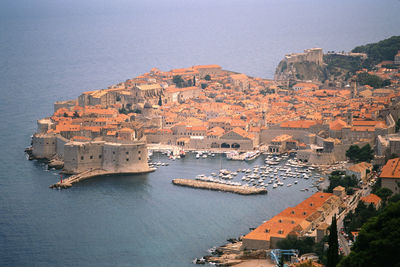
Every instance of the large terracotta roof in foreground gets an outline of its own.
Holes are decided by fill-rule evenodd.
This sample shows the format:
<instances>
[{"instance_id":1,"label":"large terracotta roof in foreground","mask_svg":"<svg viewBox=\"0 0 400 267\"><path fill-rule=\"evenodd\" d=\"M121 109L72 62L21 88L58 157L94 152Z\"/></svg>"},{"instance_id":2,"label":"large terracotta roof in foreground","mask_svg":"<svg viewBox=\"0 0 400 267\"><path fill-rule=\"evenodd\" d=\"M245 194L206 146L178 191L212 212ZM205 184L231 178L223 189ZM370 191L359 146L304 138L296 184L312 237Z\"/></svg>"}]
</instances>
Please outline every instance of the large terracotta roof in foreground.
<instances>
[{"instance_id":1,"label":"large terracotta roof in foreground","mask_svg":"<svg viewBox=\"0 0 400 267\"><path fill-rule=\"evenodd\" d=\"M297 232L307 228L311 224L307 218L319 216L319 211L324 205L330 201L332 197L338 198L331 193L317 192L296 206L294 207L290 207L286 209L258 227L244 237L245 239L262 240L269 241L271 237L277 237L284 238L288 235L294 234L297 235Z\"/></svg>"}]
</instances>

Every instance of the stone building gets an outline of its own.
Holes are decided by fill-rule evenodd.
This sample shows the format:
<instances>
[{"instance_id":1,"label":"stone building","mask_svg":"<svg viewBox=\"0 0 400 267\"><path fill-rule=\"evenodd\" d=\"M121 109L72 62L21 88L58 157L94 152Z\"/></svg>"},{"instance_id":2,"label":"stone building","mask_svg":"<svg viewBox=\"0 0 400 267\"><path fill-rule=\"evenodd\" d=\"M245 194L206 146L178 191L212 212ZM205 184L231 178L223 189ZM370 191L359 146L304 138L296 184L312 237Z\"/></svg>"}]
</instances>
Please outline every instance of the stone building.
<instances>
[{"instance_id":1,"label":"stone building","mask_svg":"<svg viewBox=\"0 0 400 267\"><path fill-rule=\"evenodd\" d=\"M342 202L341 202L340 198L330 193L317 192L296 206L287 208L280 213L261 225L245 236L243 238L243 242L242 249L269 249L276 248L277 242L289 236L300 237L304 236L308 232L318 227L334 212L335 212Z\"/></svg>"},{"instance_id":2,"label":"stone building","mask_svg":"<svg viewBox=\"0 0 400 267\"><path fill-rule=\"evenodd\" d=\"M398 51L398 52L395 56L394 60L394 64L399 65L400 65L400 51Z\"/></svg>"},{"instance_id":3,"label":"stone building","mask_svg":"<svg viewBox=\"0 0 400 267\"><path fill-rule=\"evenodd\" d=\"M295 53L289 54L285 56L285 60L289 63L304 62L304 61L313 62L319 65L323 65L323 52L322 48L312 48L310 49L306 49L305 48L304 53Z\"/></svg>"},{"instance_id":4,"label":"stone building","mask_svg":"<svg viewBox=\"0 0 400 267\"><path fill-rule=\"evenodd\" d=\"M397 194L400 193L400 158L394 158L396 159L392 159L388 160L384 167L383 166L382 171L380 175L382 187L390 189L393 193L393 194Z\"/></svg>"},{"instance_id":5,"label":"stone building","mask_svg":"<svg viewBox=\"0 0 400 267\"><path fill-rule=\"evenodd\" d=\"M366 181L367 177L367 173L369 173L372 169L372 163L362 162L361 163L355 164L347 168L346 173L346 174L350 176L354 175L358 180Z\"/></svg>"}]
</instances>

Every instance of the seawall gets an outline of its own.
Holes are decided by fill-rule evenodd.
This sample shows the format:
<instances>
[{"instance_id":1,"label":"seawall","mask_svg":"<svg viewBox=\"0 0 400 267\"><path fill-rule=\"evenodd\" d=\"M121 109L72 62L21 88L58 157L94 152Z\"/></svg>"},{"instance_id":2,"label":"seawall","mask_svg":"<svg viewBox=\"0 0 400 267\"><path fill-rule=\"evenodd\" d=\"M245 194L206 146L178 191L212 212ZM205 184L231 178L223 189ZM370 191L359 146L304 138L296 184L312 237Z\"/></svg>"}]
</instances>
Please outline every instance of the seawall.
<instances>
[{"instance_id":1,"label":"seawall","mask_svg":"<svg viewBox=\"0 0 400 267\"><path fill-rule=\"evenodd\" d=\"M155 169L151 168L150 167L147 171L133 172L112 172L101 169L97 169L85 171L71 176L63 180L58 182L55 184L49 186L49 188L57 188L64 189L72 187L72 184L77 183L84 180L95 177L107 175L111 175L130 174L136 174L147 173L155 171Z\"/></svg>"},{"instance_id":2,"label":"seawall","mask_svg":"<svg viewBox=\"0 0 400 267\"><path fill-rule=\"evenodd\" d=\"M183 186L202 189L214 190L234 193L243 195L266 194L268 190L259 188L242 186L221 184L203 181L188 179L173 179L172 182L175 185Z\"/></svg>"}]
</instances>

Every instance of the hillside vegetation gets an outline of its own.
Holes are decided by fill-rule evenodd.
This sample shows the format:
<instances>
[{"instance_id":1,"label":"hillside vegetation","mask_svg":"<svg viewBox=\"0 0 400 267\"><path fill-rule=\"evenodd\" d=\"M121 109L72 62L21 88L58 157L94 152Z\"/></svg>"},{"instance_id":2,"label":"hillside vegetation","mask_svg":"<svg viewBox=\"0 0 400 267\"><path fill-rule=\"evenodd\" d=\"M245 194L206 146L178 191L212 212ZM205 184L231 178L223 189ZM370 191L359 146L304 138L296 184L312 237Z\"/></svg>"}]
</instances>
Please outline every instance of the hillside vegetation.
<instances>
[{"instance_id":1,"label":"hillside vegetation","mask_svg":"<svg viewBox=\"0 0 400 267\"><path fill-rule=\"evenodd\" d=\"M365 53L368 55L368 59L364 63L364 67L371 67L383 61L388 60L393 60L395 56L400 49L400 36L392 36L392 37L378 42L365 45L359 46L353 49L352 52L359 53Z\"/></svg>"}]
</instances>

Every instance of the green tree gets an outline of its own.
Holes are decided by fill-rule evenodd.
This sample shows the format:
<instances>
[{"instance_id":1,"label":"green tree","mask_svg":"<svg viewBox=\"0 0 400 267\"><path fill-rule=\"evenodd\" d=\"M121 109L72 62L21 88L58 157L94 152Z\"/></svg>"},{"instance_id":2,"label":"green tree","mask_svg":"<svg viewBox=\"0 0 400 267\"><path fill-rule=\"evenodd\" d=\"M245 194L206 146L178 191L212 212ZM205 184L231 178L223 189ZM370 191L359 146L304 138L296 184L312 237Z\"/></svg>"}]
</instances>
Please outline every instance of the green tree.
<instances>
[{"instance_id":1,"label":"green tree","mask_svg":"<svg viewBox=\"0 0 400 267\"><path fill-rule=\"evenodd\" d=\"M371 86L375 88L379 88L385 86L384 83L383 79L382 79L378 76L370 74L366 72L362 72L364 73L359 73L357 76L357 82L361 85L367 85Z\"/></svg>"},{"instance_id":2,"label":"green tree","mask_svg":"<svg viewBox=\"0 0 400 267\"><path fill-rule=\"evenodd\" d=\"M359 156L358 157L358 161L361 162L370 162L373 158L373 154L374 152L371 147L369 143L365 144L360 150Z\"/></svg>"},{"instance_id":3,"label":"green tree","mask_svg":"<svg viewBox=\"0 0 400 267\"><path fill-rule=\"evenodd\" d=\"M358 231L361 226L365 223L371 218L378 215L379 213L372 204L368 205L369 206L365 205L362 201L360 201L357 206L354 212L349 212L344 219L344 228L346 233L349 234L353 231Z\"/></svg>"},{"instance_id":4,"label":"green tree","mask_svg":"<svg viewBox=\"0 0 400 267\"><path fill-rule=\"evenodd\" d=\"M307 237L303 239L297 239L296 237L292 236L288 236L288 237L282 240L278 241L277 246L280 249L298 249L300 254L315 252L314 251L315 242L313 238L309 237Z\"/></svg>"},{"instance_id":5,"label":"green tree","mask_svg":"<svg viewBox=\"0 0 400 267\"><path fill-rule=\"evenodd\" d=\"M351 51L358 53L365 53L368 55L368 59L364 63L364 67L370 67L385 60L393 60L395 55L400 49L400 36L393 36L389 38L375 43L374 43L356 47Z\"/></svg>"},{"instance_id":6,"label":"green tree","mask_svg":"<svg viewBox=\"0 0 400 267\"><path fill-rule=\"evenodd\" d=\"M396 202L400 201L400 194L397 194L393 195L393 196L389 198L389 202Z\"/></svg>"},{"instance_id":7,"label":"green tree","mask_svg":"<svg viewBox=\"0 0 400 267\"><path fill-rule=\"evenodd\" d=\"M346 173L342 171L335 171L330 174L329 179L329 185L325 192L332 193L334 188L338 186L343 186L346 190L346 192L350 193L350 188L357 187L358 183L358 179L354 176L349 176L344 174Z\"/></svg>"},{"instance_id":8,"label":"green tree","mask_svg":"<svg viewBox=\"0 0 400 267\"><path fill-rule=\"evenodd\" d=\"M329 249L328 247L327 258L327 267L335 267L339 261L339 256L338 251L339 247L338 242L337 225L336 220L336 215L334 215L332 219L332 223L330 227L330 232L328 241Z\"/></svg>"},{"instance_id":9,"label":"green tree","mask_svg":"<svg viewBox=\"0 0 400 267\"><path fill-rule=\"evenodd\" d=\"M207 74L204 78L206 81L210 81L211 80L211 76Z\"/></svg>"},{"instance_id":10,"label":"green tree","mask_svg":"<svg viewBox=\"0 0 400 267\"><path fill-rule=\"evenodd\" d=\"M386 202L389 197L393 194L392 190L391 190L387 188L383 187L383 188L378 189L375 194L381 198L382 200Z\"/></svg>"},{"instance_id":11,"label":"green tree","mask_svg":"<svg viewBox=\"0 0 400 267\"><path fill-rule=\"evenodd\" d=\"M360 149L358 145L351 145L347 151L346 152L346 157L347 157L352 161L356 161L357 158L359 153L360 153Z\"/></svg>"},{"instance_id":12,"label":"green tree","mask_svg":"<svg viewBox=\"0 0 400 267\"><path fill-rule=\"evenodd\" d=\"M207 88L208 85L206 83L202 83L201 86L202 90L203 89Z\"/></svg>"},{"instance_id":13,"label":"green tree","mask_svg":"<svg viewBox=\"0 0 400 267\"><path fill-rule=\"evenodd\" d=\"M160 94L158 104L160 106L162 106L162 99Z\"/></svg>"},{"instance_id":14,"label":"green tree","mask_svg":"<svg viewBox=\"0 0 400 267\"><path fill-rule=\"evenodd\" d=\"M395 126L395 131L398 132L399 132L400 128L400 119L398 119Z\"/></svg>"},{"instance_id":15,"label":"green tree","mask_svg":"<svg viewBox=\"0 0 400 267\"><path fill-rule=\"evenodd\" d=\"M68 117L68 114L65 112L64 111L63 117Z\"/></svg>"},{"instance_id":16,"label":"green tree","mask_svg":"<svg viewBox=\"0 0 400 267\"><path fill-rule=\"evenodd\" d=\"M356 162L365 162L363 161L369 162L373 159L374 155L374 152L369 144L366 144L361 148L360 149L358 145L351 145L347 151L346 152L346 157L348 157L351 161Z\"/></svg>"},{"instance_id":17,"label":"green tree","mask_svg":"<svg viewBox=\"0 0 400 267\"><path fill-rule=\"evenodd\" d=\"M78 112L76 110L73 114L73 118L79 118L80 116Z\"/></svg>"},{"instance_id":18,"label":"green tree","mask_svg":"<svg viewBox=\"0 0 400 267\"><path fill-rule=\"evenodd\" d=\"M183 87L185 82L180 75L177 75L173 76L173 83L175 83L175 84L178 88L182 88Z\"/></svg>"},{"instance_id":19,"label":"green tree","mask_svg":"<svg viewBox=\"0 0 400 267\"><path fill-rule=\"evenodd\" d=\"M349 267L358 266L356 267L369 266L375 267L382 266L399 266L398 251L398 245L400 242L400 201L395 203L391 203L376 217L371 218L368 222L363 225L359 233L357 240L353 245L351 253L339 262L339 267Z\"/></svg>"}]
</instances>

